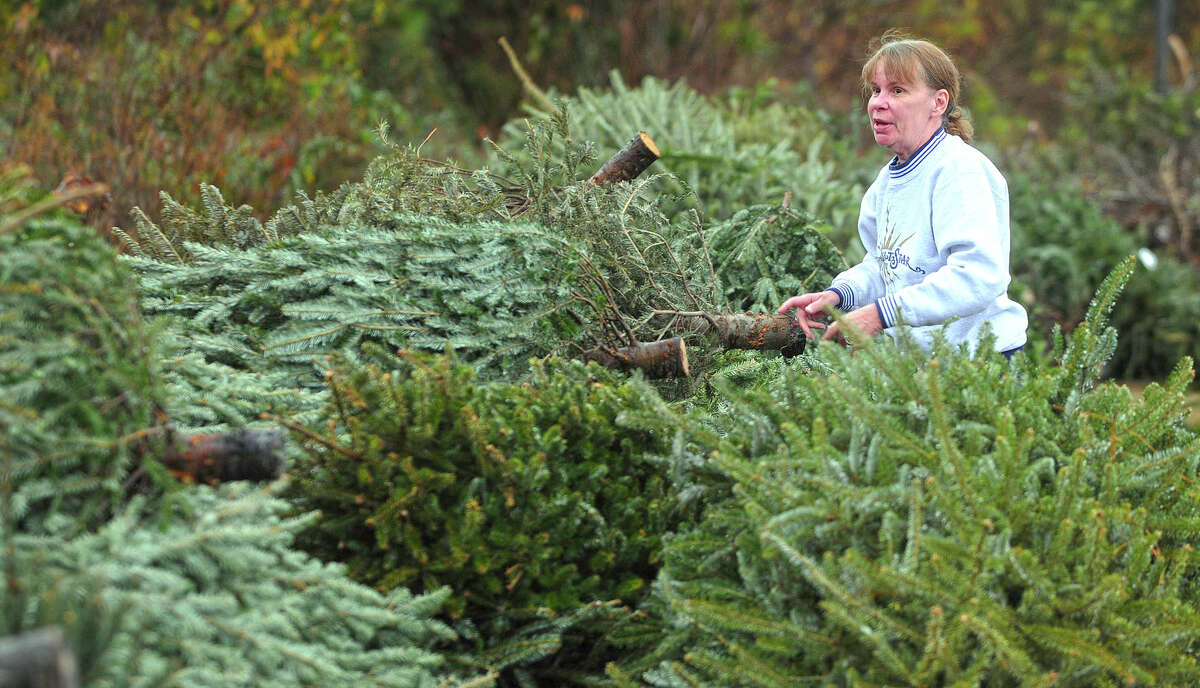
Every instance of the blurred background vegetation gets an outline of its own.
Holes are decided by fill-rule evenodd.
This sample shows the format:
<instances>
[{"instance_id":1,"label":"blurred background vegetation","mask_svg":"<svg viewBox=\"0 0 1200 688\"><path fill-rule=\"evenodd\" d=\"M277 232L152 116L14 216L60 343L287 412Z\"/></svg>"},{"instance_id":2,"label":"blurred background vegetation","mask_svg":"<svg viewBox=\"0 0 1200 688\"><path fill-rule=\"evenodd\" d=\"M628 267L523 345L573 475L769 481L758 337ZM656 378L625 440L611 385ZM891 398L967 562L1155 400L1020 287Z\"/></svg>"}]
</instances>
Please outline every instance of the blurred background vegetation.
<instances>
[{"instance_id":1,"label":"blurred background vegetation","mask_svg":"<svg viewBox=\"0 0 1200 688\"><path fill-rule=\"evenodd\" d=\"M495 163L487 137L514 151L524 117L538 116L497 40L505 36L535 84L575 104L579 134L597 141L606 156L615 125L644 129L665 145L663 164L694 189L714 222L738 209L789 192L826 223L829 237L855 258L854 223L860 189L886 159L865 128L857 76L869 39L899 26L946 47L961 67L980 146L1006 171L1013 194L1015 296L1028 305L1038 326L1073 328L1098 281L1124 254L1139 253L1145 269L1135 278L1113 323L1128 336L1113 365L1124 376L1159 375L1184 353L1195 355L1200 331L1200 239L1200 145L1196 136L1200 107L1195 70L1200 47L1200 4L1173 2L1168 15L1169 47L1156 48L1156 4L1147 0L943 2L924 0L719 0L585 0L580 2L472 0L191 0L1 0L0 161L28 165L43 188L52 189L69 175L107 183L111 199L90 218L96 227L128 226L135 206L157 221L162 211L160 192L194 205L203 182L217 185L230 205L248 204L262 220L296 197L355 179L383 148L377 126L387 122L394 140L421 145L424 158L454 158L467 167ZM686 110L629 105L642 101L709 99ZM739 193L738 185L759 185L756 200ZM738 162L721 174L712 169L732 157ZM691 127L690 117L704 117L711 127Z\"/></svg>"}]
</instances>

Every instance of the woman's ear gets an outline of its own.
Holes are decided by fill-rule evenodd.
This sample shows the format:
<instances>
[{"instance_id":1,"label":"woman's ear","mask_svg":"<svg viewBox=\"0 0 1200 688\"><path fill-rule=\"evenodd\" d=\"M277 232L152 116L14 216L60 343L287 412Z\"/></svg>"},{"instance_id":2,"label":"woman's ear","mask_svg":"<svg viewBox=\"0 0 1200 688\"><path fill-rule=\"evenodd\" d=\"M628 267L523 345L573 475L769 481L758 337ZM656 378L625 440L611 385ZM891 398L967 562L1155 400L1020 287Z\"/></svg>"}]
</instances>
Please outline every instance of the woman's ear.
<instances>
[{"instance_id":1,"label":"woman's ear","mask_svg":"<svg viewBox=\"0 0 1200 688\"><path fill-rule=\"evenodd\" d=\"M949 103L949 95L947 89L938 89L934 95L934 103L933 114L939 116L944 116L947 110Z\"/></svg>"}]
</instances>

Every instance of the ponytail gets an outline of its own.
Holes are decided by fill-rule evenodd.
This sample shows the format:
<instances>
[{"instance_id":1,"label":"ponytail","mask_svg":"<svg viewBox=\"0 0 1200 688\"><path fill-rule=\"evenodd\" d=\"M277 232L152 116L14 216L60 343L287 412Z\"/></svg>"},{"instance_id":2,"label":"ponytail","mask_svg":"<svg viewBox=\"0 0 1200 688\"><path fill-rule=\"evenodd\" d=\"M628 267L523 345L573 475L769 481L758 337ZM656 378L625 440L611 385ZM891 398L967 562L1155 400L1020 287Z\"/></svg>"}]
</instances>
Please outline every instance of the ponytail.
<instances>
[{"instance_id":1,"label":"ponytail","mask_svg":"<svg viewBox=\"0 0 1200 688\"><path fill-rule=\"evenodd\" d=\"M973 136L973 126L961 108L955 105L949 111L945 118L945 122L944 126L947 133L955 135L962 139L965 142L970 142Z\"/></svg>"}]
</instances>

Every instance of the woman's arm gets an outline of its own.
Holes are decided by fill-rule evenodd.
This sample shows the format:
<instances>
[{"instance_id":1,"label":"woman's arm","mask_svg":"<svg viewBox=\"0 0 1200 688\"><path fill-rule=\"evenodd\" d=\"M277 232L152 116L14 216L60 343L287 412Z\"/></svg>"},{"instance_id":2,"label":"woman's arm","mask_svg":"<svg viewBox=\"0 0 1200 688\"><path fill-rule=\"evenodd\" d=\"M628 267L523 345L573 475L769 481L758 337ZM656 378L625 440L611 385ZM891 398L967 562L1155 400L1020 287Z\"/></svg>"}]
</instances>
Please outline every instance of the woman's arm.
<instances>
[{"instance_id":1,"label":"woman's arm","mask_svg":"<svg viewBox=\"0 0 1200 688\"><path fill-rule=\"evenodd\" d=\"M866 252L866 256L860 263L837 275L829 288L837 293L840 299L839 308L844 311L851 311L872 303L886 293L879 265L874 257L877 247L879 207L883 191L887 182L887 168L885 167L866 192L861 202L858 226L860 239Z\"/></svg>"}]
</instances>

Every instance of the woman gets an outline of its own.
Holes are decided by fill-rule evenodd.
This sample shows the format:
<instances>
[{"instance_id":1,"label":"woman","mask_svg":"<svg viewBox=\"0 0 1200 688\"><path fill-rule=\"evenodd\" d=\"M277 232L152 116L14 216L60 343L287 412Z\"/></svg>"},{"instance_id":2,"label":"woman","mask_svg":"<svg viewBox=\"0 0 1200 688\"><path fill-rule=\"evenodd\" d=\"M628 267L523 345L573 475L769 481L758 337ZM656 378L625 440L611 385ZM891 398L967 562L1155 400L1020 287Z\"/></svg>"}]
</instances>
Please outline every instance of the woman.
<instances>
[{"instance_id":1,"label":"woman","mask_svg":"<svg viewBox=\"0 0 1200 688\"><path fill-rule=\"evenodd\" d=\"M845 340L846 330L869 338L883 330L894 336L901 327L908 327L918 343L927 349L937 331L942 329L951 343L966 343L973 352L987 328L996 335L995 348L1009 357L1026 343L1027 316L1023 307L1007 298L1009 279L1009 217L1007 183L986 156L968 145L973 129L958 106L961 76L945 52L927 41L900 39L889 33L863 67L862 80L868 94L867 110L876 142L895 153L865 194L860 208L859 233L867 254L862 262L836 276L828 290L791 297L778 308L780 314L797 308L797 321L810 339L830 307L847 312L841 323L829 324L822 339Z\"/></svg>"}]
</instances>

